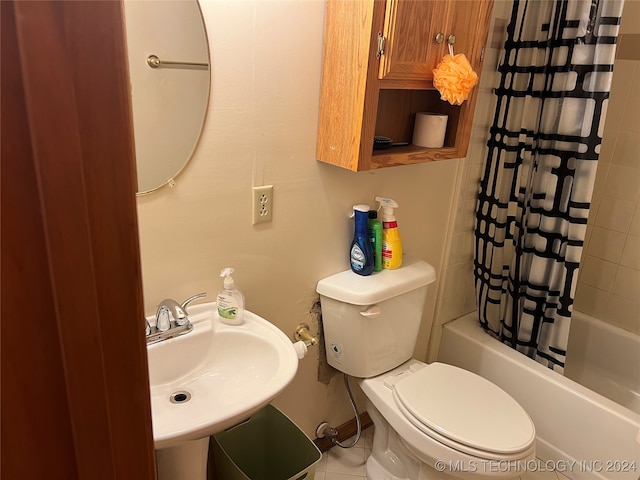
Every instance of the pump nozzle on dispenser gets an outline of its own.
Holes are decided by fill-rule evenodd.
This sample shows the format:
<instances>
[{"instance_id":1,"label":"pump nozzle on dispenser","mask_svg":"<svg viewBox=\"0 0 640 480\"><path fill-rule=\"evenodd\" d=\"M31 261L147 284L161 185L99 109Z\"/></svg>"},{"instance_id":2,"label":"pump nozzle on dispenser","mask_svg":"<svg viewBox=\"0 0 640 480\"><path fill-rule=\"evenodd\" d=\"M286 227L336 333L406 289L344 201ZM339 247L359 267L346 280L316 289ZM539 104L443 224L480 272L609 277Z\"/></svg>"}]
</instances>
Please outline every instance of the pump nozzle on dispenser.
<instances>
[{"instance_id":1,"label":"pump nozzle on dispenser","mask_svg":"<svg viewBox=\"0 0 640 480\"><path fill-rule=\"evenodd\" d=\"M222 270L220 274L220 277L224 277L224 287L230 289L234 287L234 281L231 275L234 271L234 269L230 267L227 267Z\"/></svg>"}]
</instances>

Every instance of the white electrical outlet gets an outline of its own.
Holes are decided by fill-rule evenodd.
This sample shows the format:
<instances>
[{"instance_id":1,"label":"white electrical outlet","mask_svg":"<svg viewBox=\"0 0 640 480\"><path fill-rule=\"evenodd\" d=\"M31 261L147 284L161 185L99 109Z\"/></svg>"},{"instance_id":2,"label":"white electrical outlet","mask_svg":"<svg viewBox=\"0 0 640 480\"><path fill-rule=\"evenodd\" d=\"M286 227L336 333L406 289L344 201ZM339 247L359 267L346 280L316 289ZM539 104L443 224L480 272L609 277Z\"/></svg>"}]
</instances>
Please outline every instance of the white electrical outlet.
<instances>
[{"instance_id":1,"label":"white electrical outlet","mask_svg":"<svg viewBox=\"0 0 640 480\"><path fill-rule=\"evenodd\" d=\"M273 209L273 185L267 185L263 186L252 187L253 198L252 209L252 224L254 225L259 223L270 222L272 221Z\"/></svg>"}]
</instances>

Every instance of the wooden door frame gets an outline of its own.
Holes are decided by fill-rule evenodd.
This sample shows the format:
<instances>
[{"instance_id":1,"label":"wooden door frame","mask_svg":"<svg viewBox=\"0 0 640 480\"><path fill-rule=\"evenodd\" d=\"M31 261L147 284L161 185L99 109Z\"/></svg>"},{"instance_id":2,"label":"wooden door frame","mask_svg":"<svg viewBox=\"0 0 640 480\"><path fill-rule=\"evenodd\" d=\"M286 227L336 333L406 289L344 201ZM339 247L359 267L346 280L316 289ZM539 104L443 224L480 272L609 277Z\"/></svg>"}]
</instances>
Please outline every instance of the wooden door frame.
<instances>
[{"instance_id":1,"label":"wooden door frame","mask_svg":"<svg viewBox=\"0 0 640 480\"><path fill-rule=\"evenodd\" d=\"M135 193L137 189L129 83L120 1L50 1L1 1L2 45L1 260L1 420L2 476L8 478L144 480L156 478L145 340L142 321L144 316Z\"/></svg>"}]
</instances>

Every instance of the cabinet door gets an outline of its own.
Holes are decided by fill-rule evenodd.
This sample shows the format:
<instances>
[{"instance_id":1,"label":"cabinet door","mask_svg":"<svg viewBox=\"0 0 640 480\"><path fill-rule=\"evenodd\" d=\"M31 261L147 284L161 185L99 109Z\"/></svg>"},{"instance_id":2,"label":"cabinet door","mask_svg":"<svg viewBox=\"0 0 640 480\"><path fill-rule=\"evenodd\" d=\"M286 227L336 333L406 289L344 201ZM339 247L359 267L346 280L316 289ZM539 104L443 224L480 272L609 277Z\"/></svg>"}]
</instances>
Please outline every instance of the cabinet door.
<instances>
[{"instance_id":1,"label":"cabinet door","mask_svg":"<svg viewBox=\"0 0 640 480\"><path fill-rule=\"evenodd\" d=\"M486 40L487 31L491 22L492 3L490 2L475 0L452 0L453 7L449 12L449 27L445 36L445 43L450 34L455 36L455 43L453 44L454 54L464 53L479 75L481 68L479 61L480 52Z\"/></svg>"},{"instance_id":2,"label":"cabinet door","mask_svg":"<svg viewBox=\"0 0 640 480\"><path fill-rule=\"evenodd\" d=\"M441 33L447 38L450 27L450 11L457 2L449 0L387 0L385 15L384 34L386 40L385 51L381 58L379 78L383 79L398 80L429 80L433 77L432 72L446 51L446 42L437 43L435 39L436 34Z\"/></svg>"}]
</instances>

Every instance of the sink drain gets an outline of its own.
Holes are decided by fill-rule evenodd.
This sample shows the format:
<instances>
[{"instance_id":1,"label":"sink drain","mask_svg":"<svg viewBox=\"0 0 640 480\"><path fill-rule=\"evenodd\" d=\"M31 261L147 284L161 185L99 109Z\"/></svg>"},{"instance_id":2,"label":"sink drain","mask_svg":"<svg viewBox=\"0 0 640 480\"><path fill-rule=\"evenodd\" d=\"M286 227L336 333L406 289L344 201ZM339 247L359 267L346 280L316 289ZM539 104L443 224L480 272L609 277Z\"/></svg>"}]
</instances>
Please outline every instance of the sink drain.
<instances>
[{"instance_id":1,"label":"sink drain","mask_svg":"<svg viewBox=\"0 0 640 480\"><path fill-rule=\"evenodd\" d=\"M172 393L170 396L170 402L175 404L179 404L187 402L191 399L191 395L189 392L185 391L179 391Z\"/></svg>"}]
</instances>

